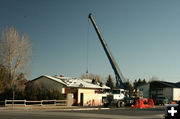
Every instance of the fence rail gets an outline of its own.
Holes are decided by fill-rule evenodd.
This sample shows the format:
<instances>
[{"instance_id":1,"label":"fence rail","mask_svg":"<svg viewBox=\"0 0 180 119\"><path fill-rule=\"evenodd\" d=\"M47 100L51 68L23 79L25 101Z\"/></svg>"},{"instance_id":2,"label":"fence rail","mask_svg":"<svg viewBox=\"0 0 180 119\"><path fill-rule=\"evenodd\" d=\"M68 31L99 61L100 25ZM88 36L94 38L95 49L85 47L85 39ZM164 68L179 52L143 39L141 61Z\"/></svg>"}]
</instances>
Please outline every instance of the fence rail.
<instances>
[{"instance_id":1,"label":"fence rail","mask_svg":"<svg viewBox=\"0 0 180 119\"><path fill-rule=\"evenodd\" d=\"M46 100L36 101L22 100L6 100L4 101L5 107L10 106L30 106L34 105L41 106L48 106L52 105L57 106L67 106L67 100Z\"/></svg>"}]
</instances>

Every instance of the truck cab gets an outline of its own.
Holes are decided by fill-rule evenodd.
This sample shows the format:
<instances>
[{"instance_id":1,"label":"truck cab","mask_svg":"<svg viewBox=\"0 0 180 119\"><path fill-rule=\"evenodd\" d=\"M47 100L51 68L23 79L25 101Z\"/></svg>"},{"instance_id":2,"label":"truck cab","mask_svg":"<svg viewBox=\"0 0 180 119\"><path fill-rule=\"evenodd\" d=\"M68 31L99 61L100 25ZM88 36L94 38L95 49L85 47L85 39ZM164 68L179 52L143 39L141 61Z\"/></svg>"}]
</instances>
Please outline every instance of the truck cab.
<instances>
[{"instance_id":1,"label":"truck cab","mask_svg":"<svg viewBox=\"0 0 180 119\"><path fill-rule=\"evenodd\" d=\"M123 89L116 89L112 90L112 93L110 94L113 98L115 100L123 100L125 96L125 90Z\"/></svg>"},{"instance_id":2,"label":"truck cab","mask_svg":"<svg viewBox=\"0 0 180 119\"><path fill-rule=\"evenodd\" d=\"M103 103L106 108L107 106L113 104L111 105L116 105L116 107L120 107L124 106L125 102L124 104L125 92L125 90L123 89L114 89L114 91L113 89L109 95L107 95L107 97L103 99Z\"/></svg>"}]
</instances>

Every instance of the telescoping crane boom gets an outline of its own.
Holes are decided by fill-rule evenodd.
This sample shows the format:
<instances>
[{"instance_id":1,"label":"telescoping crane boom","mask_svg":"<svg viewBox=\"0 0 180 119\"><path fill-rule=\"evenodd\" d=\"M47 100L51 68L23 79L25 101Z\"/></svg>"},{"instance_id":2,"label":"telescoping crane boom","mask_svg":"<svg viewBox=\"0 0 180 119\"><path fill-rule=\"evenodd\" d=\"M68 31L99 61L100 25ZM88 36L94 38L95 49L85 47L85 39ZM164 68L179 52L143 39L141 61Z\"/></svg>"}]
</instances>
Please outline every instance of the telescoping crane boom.
<instances>
[{"instance_id":1,"label":"telescoping crane boom","mask_svg":"<svg viewBox=\"0 0 180 119\"><path fill-rule=\"evenodd\" d=\"M107 56L114 71L115 75L116 81L118 88L120 88L124 89L125 85L125 79L120 70L113 56L112 57L112 53L111 53L109 48L108 47L108 46L104 40L97 25L96 24L96 23L93 17L92 18L92 14L90 12L89 17L94 27L97 34L102 45Z\"/></svg>"}]
</instances>

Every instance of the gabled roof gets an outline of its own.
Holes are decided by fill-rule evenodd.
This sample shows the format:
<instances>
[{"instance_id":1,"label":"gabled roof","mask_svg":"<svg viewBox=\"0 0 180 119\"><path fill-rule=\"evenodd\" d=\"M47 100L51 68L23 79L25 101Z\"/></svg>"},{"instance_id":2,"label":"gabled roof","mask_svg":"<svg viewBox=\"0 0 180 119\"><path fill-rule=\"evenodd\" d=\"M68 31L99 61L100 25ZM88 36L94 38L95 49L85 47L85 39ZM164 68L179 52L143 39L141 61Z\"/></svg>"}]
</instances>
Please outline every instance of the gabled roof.
<instances>
[{"instance_id":1,"label":"gabled roof","mask_svg":"<svg viewBox=\"0 0 180 119\"><path fill-rule=\"evenodd\" d=\"M76 78L66 77L55 77L57 78L64 82L67 86L68 87L78 87L89 88L104 89L111 89L109 87L105 86L106 85L101 86L98 84L91 84L93 83L88 81L90 80L87 81L87 79L85 80L80 79Z\"/></svg>"},{"instance_id":2,"label":"gabled roof","mask_svg":"<svg viewBox=\"0 0 180 119\"><path fill-rule=\"evenodd\" d=\"M42 77L46 77L47 78L55 81L64 85L68 87L74 87L78 88L79 87L83 88L87 88L102 89L110 89L109 87L104 85L102 86L101 86L98 84L93 84L88 81L87 83L86 80L78 79L79 78L64 77L52 76L46 75L42 75L44 76L41 76L31 81L37 80Z\"/></svg>"},{"instance_id":3,"label":"gabled roof","mask_svg":"<svg viewBox=\"0 0 180 119\"><path fill-rule=\"evenodd\" d=\"M180 86L180 82L177 82L176 84L179 88Z\"/></svg>"},{"instance_id":4,"label":"gabled roof","mask_svg":"<svg viewBox=\"0 0 180 119\"><path fill-rule=\"evenodd\" d=\"M67 84L63 82L63 81L56 78L52 76L44 75L43 76L53 80L65 85Z\"/></svg>"},{"instance_id":5,"label":"gabled roof","mask_svg":"<svg viewBox=\"0 0 180 119\"><path fill-rule=\"evenodd\" d=\"M163 81L153 81L150 83L156 82L166 85L169 87L176 88L180 88L180 82L175 83Z\"/></svg>"}]
</instances>

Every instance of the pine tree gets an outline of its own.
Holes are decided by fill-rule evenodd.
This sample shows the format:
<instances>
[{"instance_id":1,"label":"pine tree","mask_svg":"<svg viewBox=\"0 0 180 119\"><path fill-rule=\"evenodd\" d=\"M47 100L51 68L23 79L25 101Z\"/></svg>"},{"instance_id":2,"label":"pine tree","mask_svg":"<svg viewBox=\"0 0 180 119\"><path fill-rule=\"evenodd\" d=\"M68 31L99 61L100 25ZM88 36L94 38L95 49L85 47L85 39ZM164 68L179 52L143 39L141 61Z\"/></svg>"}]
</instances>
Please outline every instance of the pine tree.
<instances>
[{"instance_id":1,"label":"pine tree","mask_svg":"<svg viewBox=\"0 0 180 119\"><path fill-rule=\"evenodd\" d=\"M114 88L114 84L110 75L109 74L106 84L106 86L110 87L112 90Z\"/></svg>"}]
</instances>

